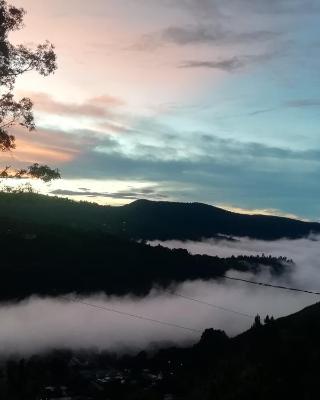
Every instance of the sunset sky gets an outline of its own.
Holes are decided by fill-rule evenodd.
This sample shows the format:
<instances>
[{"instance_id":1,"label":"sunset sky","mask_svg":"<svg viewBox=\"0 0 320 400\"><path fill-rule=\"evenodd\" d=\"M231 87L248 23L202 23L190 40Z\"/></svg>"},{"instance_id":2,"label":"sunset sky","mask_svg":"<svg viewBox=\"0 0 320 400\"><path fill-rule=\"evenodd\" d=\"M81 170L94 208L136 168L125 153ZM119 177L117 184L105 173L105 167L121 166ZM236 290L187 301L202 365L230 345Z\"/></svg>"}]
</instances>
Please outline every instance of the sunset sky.
<instances>
[{"instance_id":1,"label":"sunset sky","mask_svg":"<svg viewBox=\"0 0 320 400\"><path fill-rule=\"evenodd\" d=\"M320 2L316 0L38 0L11 0L12 4L26 8L25 29L10 35L13 42L34 45L48 39L55 45L58 58L58 71L47 79L32 73L19 79L16 88L17 95L29 95L34 101L38 129L36 133L17 132L17 150L10 155L1 155L2 163L9 162L24 166L36 161L60 168L64 179L44 188L46 192L108 204L121 204L140 198L160 200L199 201L226 207L298 216L316 220L320 219L320 128Z\"/></svg>"}]
</instances>

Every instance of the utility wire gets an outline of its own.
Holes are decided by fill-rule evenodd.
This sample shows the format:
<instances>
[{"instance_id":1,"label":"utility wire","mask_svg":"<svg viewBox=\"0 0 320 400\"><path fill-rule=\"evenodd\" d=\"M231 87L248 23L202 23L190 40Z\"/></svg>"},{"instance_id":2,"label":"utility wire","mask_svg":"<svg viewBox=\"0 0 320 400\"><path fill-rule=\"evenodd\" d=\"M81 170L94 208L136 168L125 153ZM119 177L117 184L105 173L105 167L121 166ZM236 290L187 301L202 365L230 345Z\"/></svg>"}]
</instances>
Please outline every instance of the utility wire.
<instances>
[{"instance_id":1,"label":"utility wire","mask_svg":"<svg viewBox=\"0 0 320 400\"><path fill-rule=\"evenodd\" d=\"M195 333L202 333L202 331L197 329L188 327L165 321L158 320L153 318L146 317L141 315L129 313L127 312L91 303L86 302L76 298L60 297L67 301L71 301L77 303L93 308L133 318L150 322ZM222 278L230 280L235 281L266 287L309 294L320 296L320 292L285 286L269 284L269 283L251 280L224 275L218 275ZM227 312L233 313L251 319L255 317L250 314L245 313L224 307L220 306L198 299L183 295L174 291L167 290L163 290L165 293L191 301L214 308Z\"/></svg>"},{"instance_id":2,"label":"utility wire","mask_svg":"<svg viewBox=\"0 0 320 400\"><path fill-rule=\"evenodd\" d=\"M90 307L117 314L127 316L133 318L163 325L184 330L195 333L202 333L202 330L191 328L176 324L151 318L136 314L134 314L122 311L116 309L98 305L96 304L86 302L79 299L64 297L61 298L68 301L70 301L84 305Z\"/></svg>"},{"instance_id":3,"label":"utility wire","mask_svg":"<svg viewBox=\"0 0 320 400\"><path fill-rule=\"evenodd\" d=\"M225 279L247 283L256 285L260 286L269 287L290 291L305 293L320 296L320 292L302 289L285 286L275 285L263 282L256 281L239 278L229 276L225 275L218 275Z\"/></svg>"},{"instance_id":4,"label":"utility wire","mask_svg":"<svg viewBox=\"0 0 320 400\"><path fill-rule=\"evenodd\" d=\"M165 290L164 292L175 296L178 297L204 305L214 308L224 311L232 313L248 318L253 319L255 316L252 315L224 307L216 305L212 303L206 302L201 300L186 296L176 292L172 291L167 291Z\"/></svg>"}]
</instances>

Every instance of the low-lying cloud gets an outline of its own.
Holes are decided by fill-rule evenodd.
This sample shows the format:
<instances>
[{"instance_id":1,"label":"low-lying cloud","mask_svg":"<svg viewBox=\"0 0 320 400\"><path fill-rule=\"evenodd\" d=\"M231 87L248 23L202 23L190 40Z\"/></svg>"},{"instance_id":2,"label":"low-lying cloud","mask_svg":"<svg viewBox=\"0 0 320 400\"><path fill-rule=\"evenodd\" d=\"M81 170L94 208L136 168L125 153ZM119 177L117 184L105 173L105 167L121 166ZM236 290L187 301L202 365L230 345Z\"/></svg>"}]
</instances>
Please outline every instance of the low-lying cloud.
<instances>
[{"instance_id":1,"label":"low-lying cloud","mask_svg":"<svg viewBox=\"0 0 320 400\"><path fill-rule=\"evenodd\" d=\"M277 317L287 315L316 302L319 297L311 295L284 291L225 280L206 282L202 281L186 282L177 286L173 286L167 291L154 289L144 299L130 296L120 297L110 297L100 294L78 299L83 303L75 301L72 295L61 298L43 298L33 297L17 304L3 304L0 308L0 354L5 356L11 354L28 355L58 348L68 348L72 349L91 348L122 352L145 349L154 344L168 342L180 345L196 342L202 333L192 332L108 311L102 307L170 323L201 331L210 327L226 330L229 335L234 335L250 327L254 316L259 313L263 318L268 314ZM277 284L285 284L313 290L320 290L319 237L315 238L292 240L285 239L271 242L242 238L234 241L224 240L208 240L201 242L183 242L173 241L160 243L168 247L185 247L192 253L226 256L242 254L272 254L276 256L284 255L295 260L296 266L289 274L277 278L271 275L268 268L263 268L257 276L248 273L241 274L231 270L230 275ZM173 294L171 292L212 304L212 306L202 304ZM95 308L82 303L93 304L103 308ZM151 242L155 245L160 242Z\"/></svg>"},{"instance_id":2,"label":"low-lying cloud","mask_svg":"<svg viewBox=\"0 0 320 400\"><path fill-rule=\"evenodd\" d=\"M311 236L308 238L303 238L294 240L284 239L273 241L256 240L247 238L235 238L235 240L220 240L210 239L199 242L189 241L174 241L176 240L162 242L154 241L149 244L156 245L160 244L166 247L173 248L185 248L192 254L206 254L212 256L229 257L233 255L259 255L263 254L277 257L284 256L293 260L296 265L290 276L286 276L280 279L290 280L294 284L303 289L320 290L320 250L319 246L320 236Z\"/></svg>"}]
</instances>

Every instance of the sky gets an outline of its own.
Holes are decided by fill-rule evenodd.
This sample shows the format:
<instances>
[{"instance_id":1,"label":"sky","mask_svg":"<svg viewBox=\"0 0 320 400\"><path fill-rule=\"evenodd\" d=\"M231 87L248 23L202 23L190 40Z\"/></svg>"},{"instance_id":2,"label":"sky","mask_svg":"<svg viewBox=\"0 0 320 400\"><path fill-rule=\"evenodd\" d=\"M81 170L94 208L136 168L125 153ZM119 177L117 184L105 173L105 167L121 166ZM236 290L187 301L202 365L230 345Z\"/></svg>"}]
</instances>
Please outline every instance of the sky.
<instances>
[{"instance_id":1,"label":"sky","mask_svg":"<svg viewBox=\"0 0 320 400\"><path fill-rule=\"evenodd\" d=\"M233 209L296 216L313 220L320 220L319 186L320 148L319 132L320 108L320 29L319 25L320 3L315 0L92 0L11 0L14 5L24 7L27 12L24 29L11 35L11 41L33 46L48 39L56 46L58 69L55 75L44 78L31 73L18 79L16 87L17 96L28 95L33 99L38 130L29 134L16 128L17 148L12 154L1 154L1 163L13 163L20 166L37 161L60 169L64 179L40 188L44 192L107 204L123 204L138 198L189 202L198 201Z\"/></svg>"}]
</instances>

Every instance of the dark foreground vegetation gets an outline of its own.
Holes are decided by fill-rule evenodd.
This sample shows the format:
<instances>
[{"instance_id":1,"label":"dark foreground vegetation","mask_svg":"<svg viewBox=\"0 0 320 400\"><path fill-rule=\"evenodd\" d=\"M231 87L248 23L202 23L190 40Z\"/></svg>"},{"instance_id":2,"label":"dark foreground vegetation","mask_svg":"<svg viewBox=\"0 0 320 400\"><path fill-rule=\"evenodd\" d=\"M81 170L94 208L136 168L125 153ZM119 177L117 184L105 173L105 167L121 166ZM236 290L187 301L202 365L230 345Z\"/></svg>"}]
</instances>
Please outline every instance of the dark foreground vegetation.
<instances>
[{"instance_id":1,"label":"dark foreground vegetation","mask_svg":"<svg viewBox=\"0 0 320 400\"><path fill-rule=\"evenodd\" d=\"M290 238L298 238L306 236L312 233L320 233L320 224L301 221L279 217L237 214L215 207L199 203L187 203L155 202L144 200L139 200L127 205L119 207L103 206L82 202L76 202L55 197L44 196L33 193L2 193L0 195L0 219L12 214L21 221L38 224L51 224L88 230L97 230L130 238L150 240L155 239L166 240L171 239L188 240L197 240L215 237L220 234L231 236L244 236L267 240L273 240L285 237Z\"/></svg>"},{"instance_id":2,"label":"dark foreground vegetation","mask_svg":"<svg viewBox=\"0 0 320 400\"><path fill-rule=\"evenodd\" d=\"M197 344L187 348L167 348L159 351L143 352L133 356L118 356L114 354L94 351L73 352L69 351L58 351L25 359L14 358L2 361L0 369L0 398L8 400L43 400L47 399L110 400L183 400L275 400L279 399L313 400L319 398L319 380L320 350L319 340L320 332L320 304L318 303L290 316L276 320L268 319L262 324L257 317L251 329L234 338L229 338L224 332L211 329L206 330Z\"/></svg>"},{"instance_id":3,"label":"dark foreground vegetation","mask_svg":"<svg viewBox=\"0 0 320 400\"><path fill-rule=\"evenodd\" d=\"M205 279L218 279L230 270L257 272L264 267L269 268L273 274L280 274L294 265L284 257L276 258L269 256L240 256L226 259L201 255L192 256L185 250L171 250L160 246L154 247L131 240L116 237L97 230L88 230L50 225L39 225L21 222L15 218L1 218L0 223L0 240L2 251L0 270L1 275L0 286L0 300L20 300L31 295L52 296L74 292L82 295L98 292L120 295L131 293L138 295L145 295L155 286L164 287L188 280Z\"/></svg>"}]
</instances>

